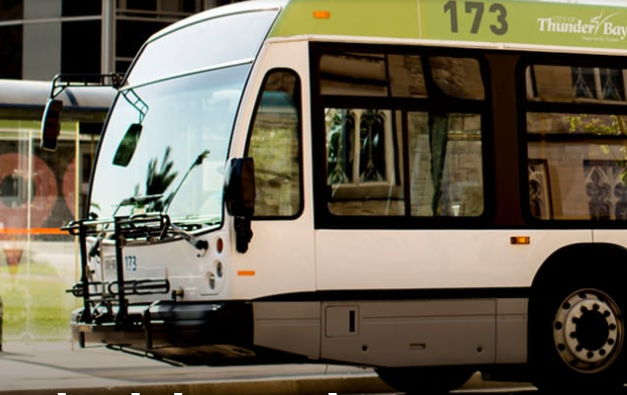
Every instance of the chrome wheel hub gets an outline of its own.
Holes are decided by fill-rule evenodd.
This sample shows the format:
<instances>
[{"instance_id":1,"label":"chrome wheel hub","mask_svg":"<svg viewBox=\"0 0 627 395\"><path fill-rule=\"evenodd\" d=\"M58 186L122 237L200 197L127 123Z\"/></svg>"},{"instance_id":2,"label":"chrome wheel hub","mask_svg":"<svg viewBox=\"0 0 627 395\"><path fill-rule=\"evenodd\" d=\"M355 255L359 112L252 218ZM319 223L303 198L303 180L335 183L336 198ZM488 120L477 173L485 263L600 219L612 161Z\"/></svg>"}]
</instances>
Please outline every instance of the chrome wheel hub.
<instances>
[{"instance_id":1,"label":"chrome wheel hub","mask_svg":"<svg viewBox=\"0 0 627 395\"><path fill-rule=\"evenodd\" d=\"M614 301L602 291L594 289L585 289L572 294L562 302L555 318L553 330L555 345L560 356L567 365L576 370L583 372L593 372L603 370L612 364L617 355L623 340L623 328L620 310Z\"/></svg>"}]
</instances>

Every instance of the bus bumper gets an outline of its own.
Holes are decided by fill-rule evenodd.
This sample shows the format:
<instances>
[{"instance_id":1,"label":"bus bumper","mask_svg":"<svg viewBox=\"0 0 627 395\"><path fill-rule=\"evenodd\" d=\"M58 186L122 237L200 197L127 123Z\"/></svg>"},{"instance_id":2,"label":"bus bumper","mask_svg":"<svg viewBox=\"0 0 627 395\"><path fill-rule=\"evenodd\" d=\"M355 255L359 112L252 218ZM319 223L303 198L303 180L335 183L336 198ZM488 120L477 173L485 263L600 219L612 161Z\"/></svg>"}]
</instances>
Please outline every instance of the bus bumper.
<instances>
[{"instance_id":1,"label":"bus bumper","mask_svg":"<svg viewBox=\"0 0 627 395\"><path fill-rule=\"evenodd\" d=\"M89 343L105 344L109 347L140 354L148 357L185 364L205 364L230 359L254 358L253 341L253 324L252 307L251 303L235 301L210 303L161 301L150 304L141 304L129 305L126 314L122 316L110 306L100 309L96 306L89 314L85 314L83 309L73 311L71 319L71 330L73 339L82 347ZM89 315L89 320L82 319Z\"/></svg>"}]
</instances>

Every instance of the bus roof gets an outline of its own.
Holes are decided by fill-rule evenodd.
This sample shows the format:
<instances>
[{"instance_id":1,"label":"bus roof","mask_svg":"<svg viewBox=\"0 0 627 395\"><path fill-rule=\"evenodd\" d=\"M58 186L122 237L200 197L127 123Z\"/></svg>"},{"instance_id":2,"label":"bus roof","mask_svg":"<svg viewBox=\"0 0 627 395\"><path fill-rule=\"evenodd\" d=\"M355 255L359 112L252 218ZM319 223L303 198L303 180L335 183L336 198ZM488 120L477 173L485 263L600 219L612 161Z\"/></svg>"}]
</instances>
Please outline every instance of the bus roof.
<instances>
[{"instance_id":1,"label":"bus roof","mask_svg":"<svg viewBox=\"0 0 627 395\"><path fill-rule=\"evenodd\" d=\"M600 5L511 0L487 1L402 0L290 0L284 7L270 33L270 37L285 37L299 35L320 35L373 37L454 41L572 47L625 50L627 46L627 7Z\"/></svg>"},{"instance_id":2,"label":"bus roof","mask_svg":"<svg viewBox=\"0 0 627 395\"><path fill-rule=\"evenodd\" d=\"M189 25L205 20L239 13L281 8L280 13L268 37L283 37L311 35L394 38L506 44L521 44L527 46L572 47L595 49L626 50L627 46L627 7L614 5L586 4L523 0L473 1L414 0L250 0L207 10L170 26L155 34L149 41Z\"/></svg>"},{"instance_id":3,"label":"bus roof","mask_svg":"<svg viewBox=\"0 0 627 395\"><path fill-rule=\"evenodd\" d=\"M241 13L275 9L283 9L290 0L250 0L213 8L199 13L174 23L155 33L148 40L149 42L155 39L173 32L187 26L210 19Z\"/></svg>"}]
</instances>

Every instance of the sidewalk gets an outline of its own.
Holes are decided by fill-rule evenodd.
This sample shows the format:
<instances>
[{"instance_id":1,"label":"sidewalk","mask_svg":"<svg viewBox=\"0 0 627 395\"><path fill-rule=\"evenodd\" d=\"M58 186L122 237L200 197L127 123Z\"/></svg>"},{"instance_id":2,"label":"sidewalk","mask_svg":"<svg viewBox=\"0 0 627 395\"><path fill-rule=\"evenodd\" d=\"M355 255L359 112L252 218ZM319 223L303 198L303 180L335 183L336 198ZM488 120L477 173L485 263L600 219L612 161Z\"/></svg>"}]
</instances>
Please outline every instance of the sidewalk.
<instances>
[{"instance_id":1,"label":"sidewalk","mask_svg":"<svg viewBox=\"0 0 627 395\"><path fill-rule=\"evenodd\" d=\"M222 367L200 366L178 367L142 357L108 349L103 346L90 346L82 349L68 342L9 342L2 345L0 356L0 395L57 395L61 393L68 395L130 395L137 393L144 395L278 395L306 395L390 393L395 391L382 382L372 369L338 365L310 364L263 365ZM507 388L515 391L535 390L528 384L483 382L477 373L462 389L470 390Z\"/></svg>"},{"instance_id":2,"label":"sidewalk","mask_svg":"<svg viewBox=\"0 0 627 395\"><path fill-rule=\"evenodd\" d=\"M140 393L144 395L156 395L181 393L187 395L227 395L252 394L259 395L272 394L325 395L331 392L342 393L358 393L387 392L391 389L381 382L372 370L345 366L308 364L220 367L197 366L189 367L178 367L141 357L94 346L81 349L67 342L35 342L30 344L18 343L3 344L3 350L0 354L0 395L56 395L60 393L83 395L105 394L110 395Z\"/></svg>"}]
</instances>

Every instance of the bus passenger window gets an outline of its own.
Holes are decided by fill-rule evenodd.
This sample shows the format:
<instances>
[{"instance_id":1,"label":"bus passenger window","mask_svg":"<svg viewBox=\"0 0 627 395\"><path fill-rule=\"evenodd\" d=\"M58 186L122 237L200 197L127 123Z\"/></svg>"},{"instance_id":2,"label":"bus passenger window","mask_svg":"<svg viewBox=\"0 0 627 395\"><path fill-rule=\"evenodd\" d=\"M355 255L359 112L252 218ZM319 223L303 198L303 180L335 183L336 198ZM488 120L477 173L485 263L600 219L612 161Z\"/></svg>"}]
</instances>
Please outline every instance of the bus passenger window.
<instances>
[{"instance_id":1,"label":"bus passenger window","mask_svg":"<svg viewBox=\"0 0 627 395\"><path fill-rule=\"evenodd\" d=\"M529 180L529 213L534 217L541 220L627 220L627 188L625 182L627 171L627 116L623 115L626 107L624 74L626 70L607 67L592 67L587 63L584 65L531 65L526 69L528 110L526 114L527 140L527 163Z\"/></svg>"},{"instance_id":2,"label":"bus passenger window","mask_svg":"<svg viewBox=\"0 0 627 395\"><path fill-rule=\"evenodd\" d=\"M284 71L273 71L266 78L254 116L254 121L251 131L247 155L254 159L256 192L255 211L255 217L294 217L301 211L301 174L300 123L300 91L298 78L292 72Z\"/></svg>"},{"instance_id":3,"label":"bus passenger window","mask_svg":"<svg viewBox=\"0 0 627 395\"><path fill-rule=\"evenodd\" d=\"M432 78L437 85L448 97L464 99L483 100L485 97L485 90L481 75L479 64L476 59L463 58L443 57L429 57Z\"/></svg>"},{"instance_id":4,"label":"bus passenger window","mask_svg":"<svg viewBox=\"0 0 627 395\"><path fill-rule=\"evenodd\" d=\"M446 56L429 56L428 52L417 54L414 48L387 52L363 51L353 47L343 51L335 47L319 56L319 89L324 111L326 176L326 207L331 216L442 217L481 217L485 211L483 169L482 120L486 97L480 63L474 58Z\"/></svg>"},{"instance_id":5,"label":"bus passenger window","mask_svg":"<svg viewBox=\"0 0 627 395\"><path fill-rule=\"evenodd\" d=\"M336 95L348 95L387 96L388 92L385 55L379 54L373 54L351 53L342 52L325 54L320 58L321 76L321 89L323 94Z\"/></svg>"},{"instance_id":6,"label":"bus passenger window","mask_svg":"<svg viewBox=\"0 0 627 395\"><path fill-rule=\"evenodd\" d=\"M483 214L484 209L481 132L481 120L479 114L431 114L419 112L408 113L409 157L411 180L410 186L411 196L411 214L415 216L476 217Z\"/></svg>"}]
</instances>

